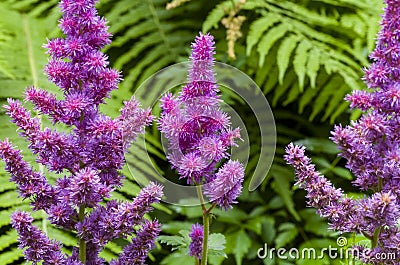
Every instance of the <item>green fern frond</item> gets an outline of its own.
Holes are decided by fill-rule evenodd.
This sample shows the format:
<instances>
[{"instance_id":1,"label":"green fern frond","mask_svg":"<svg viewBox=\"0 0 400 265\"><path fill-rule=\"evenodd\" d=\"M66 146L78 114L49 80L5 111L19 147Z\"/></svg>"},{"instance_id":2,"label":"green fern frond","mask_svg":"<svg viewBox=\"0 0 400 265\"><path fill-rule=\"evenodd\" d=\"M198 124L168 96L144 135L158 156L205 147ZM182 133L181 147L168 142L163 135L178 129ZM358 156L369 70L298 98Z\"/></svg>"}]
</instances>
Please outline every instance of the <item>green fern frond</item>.
<instances>
[{"instance_id":1,"label":"green fern frond","mask_svg":"<svg viewBox=\"0 0 400 265\"><path fill-rule=\"evenodd\" d=\"M106 3L99 8L104 10L104 14L110 22L110 30L114 35L115 40L106 50L111 54L118 54L117 59L113 64L116 68L123 70L124 80L122 86L132 92L149 76L166 66L180 61L187 56L187 50L186 48L200 29L197 25L201 25L201 16L197 16L199 20L196 24L194 14L202 13L202 5L197 1L190 2L178 9L166 10L165 7L168 2L167 0L150 0L142 1L120 0L112 8Z\"/></svg>"},{"instance_id":2,"label":"green fern frond","mask_svg":"<svg viewBox=\"0 0 400 265\"><path fill-rule=\"evenodd\" d=\"M47 16L54 15L59 12L54 7L58 5L59 0L4 0L3 2L8 5L11 9L20 13L28 14L32 17L43 17Z\"/></svg>"},{"instance_id":3,"label":"green fern frond","mask_svg":"<svg viewBox=\"0 0 400 265\"><path fill-rule=\"evenodd\" d=\"M228 9L233 8L233 2L231 1L224 1L216 6L208 15L206 19L203 23L203 27L202 28L203 32L207 32L212 28L218 28L219 24L224 16L226 15Z\"/></svg>"},{"instance_id":4,"label":"green fern frond","mask_svg":"<svg viewBox=\"0 0 400 265\"><path fill-rule=\"evenodd\" d=\"M314 97L325 91L330 83L325 83L325 87L321 87L319 75L328 74L338 76L337 82L346 84L340 89L342 97L353 89L362 89L361 77L362 73L361 68L368 65L367 53L374 47L374 36L378 30L380 1L374 0L374 6L366 0L343 0L339 1L327 0L307 1L247 0L243 7L243 15L253 18L247 26L246 53L249 58L258 58L259 67L255 69L255 80L265 93L274 92L273 101L274 105L279 103L285 105L295 102L298 98L307 97L299 105L300 114L306 107L311 108L310 120L316 117L333 120L340 114L335 107L342 106L342 99L337 94L328 101L319 101ZM232 5L232 1L224 1L216 6L210 13L203 25L203 29L217 28L223 12L227 8ZM291 71L295 72L298 86L293 80ZM307 94L308 89L319 89L318 93L314 91ZM274 47L278 47L276 53ZM329 117L328 113L335 117Z\"/></svg>"}]
</instances>

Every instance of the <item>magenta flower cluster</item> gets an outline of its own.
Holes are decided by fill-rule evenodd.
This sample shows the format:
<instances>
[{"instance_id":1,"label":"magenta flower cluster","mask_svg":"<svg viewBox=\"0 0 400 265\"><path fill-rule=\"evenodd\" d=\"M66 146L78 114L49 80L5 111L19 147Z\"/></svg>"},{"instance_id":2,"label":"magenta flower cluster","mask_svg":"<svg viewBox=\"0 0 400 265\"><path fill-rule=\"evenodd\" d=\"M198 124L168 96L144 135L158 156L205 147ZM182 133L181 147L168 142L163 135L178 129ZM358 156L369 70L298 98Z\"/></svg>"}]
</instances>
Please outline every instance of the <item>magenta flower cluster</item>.
<instances>
[{"instance_id":1,"label":"magenta flower cluster","mask_svg":"<svg viewBox=\"0 0 400 265\"><path fill-rule=\"evenodd\" d=\"M317 172L309 158L305 156L303 147L290 144L287 148L286 161L294 167L299 187L306 190L309 205L316 208L321 216L328 218L333 229L343 232L354 232L365 235L371 242L370 254L358 256L362 261L369 264L400 264L400 233L398 225L400 220L400 192L399 188L400 164L400 0L387 0L380 31L378 35L375 51L370 55L374 62L365 72L365 81L371 91L355 91L345 99L351 102L351 107L360 109L365 112L360 119L344 127L340 125L335 126L331 139L336 143L340 151L340 156L346 159L346 167L356 176L352 184L361 190L372 195L366 195L361 199L349 199L341 190L334 187L331 182ZM395 259L382 261L375 257L381 256L389 256L394 254ZM362 250L366 246L356 246Z\"/></svg>"},{"instance_id":2,"label":"magenta flower cluster","mask_svg":"<svg viewBox=\"0 0 400 265\"><path fill-rule=\"evenodd\" d=\"M20 134L29 141L29 148L37 157L37 163L43 165L47 170L61 175L53 186L48 181L44 172L36 170L24 161L22 154L6 139L0 143L0 157L6 162L6 169L11 175L11 180L16 183L20 196L24 199L30 199L34 210L44 210L48 215L49 222L57 227L76 232L79 240L79 247L74 247L72 256L66 256L61 250L61 244L48 238L43 232L32 224L33 219L27 212L17 212L12 215L12 224L19 234L20 247L24 249L25 258L33 263L52 264L105 264L104 260L99 257L99 253L108 242L117 238L126 238L131 241L123 250L119 257L109 264L143 264L148 253L154 245L154 241L160 231L159 222L145 220L143 216L152 209L151 204L160 201L162 194L162 186L152 183L144 188L132 202L120 202L112 200L104 204L100 204L109 196L111 192L122 185L123 177L119 172L124 164L124 153L135 138L153 119L149 110L142 109L134 99L126 103L119 117L113 119L99 112L99 107L115 88L116 90L121 79L120 74L117 70L108 68L108 58L100 50L111 41L105 19L98 16L95 6L96 0L61 0L60 7L63 15L60 21L60 28L67 37L50 40L45 46L51 57L45 69L48 76L63 92L63 99L58 99L55 95L36 87L29 88L26 92L26 100L33 103L35 110L42 115L47 115L54 124L63 124L69 129L65 132L49 128L42 128L40 119L31 115L21 102L10 99L6 108L7 113L19 128Z\"/></svg>"},{"instance_id":3,"label":"magenta flower cluster","mask_svg":"<svg viewBox=\"0 0 400 265\"><path fill-rule=\"evenodd\" d=\"M219 89L215 78L214 67L214 58L215 50L213 37L209 34L199 34L192 45L188 82L182 87L177 96L168 93L162 97L161 102L162 113L159 122L160 130L168 140L168 151L167 158L172 165L172 168L177 170L181 179L185 179L188 184L197 185L199 195L202 206L204 227L198 224L194 224L190 233L191 242L189 248L189 255L194 257L198 260L203 259L207 260L207 257L203 257L203 248L207 245L209 225L207 219L213 207L217 205L225 210L231 209L241 192L244 175L244 167L240 162L229 159L229 151L231 147L236 146L235 140L240 139L240 128L232 129L230 125L230 118L220 107ZM203 193L207 196L212 204L211 208L206 209L203 200ZM202 184L204 188L199 188Z\"/></svg>"},{"instance_id":4,"label":"magenta flower cluster","mask_svg":"<svg viewBox=\"0 0 400 265\"><path fill-rule=\"evenodd\" d=\"M231 129L229 116L220 109L219 102L219 89L214 76L214 57L215 50L213 38L210 34L200 34L192 45L191 64L188 77L188 83L183 86L178 96L174 96L168 92L161 100L162 113L159 122L160 130L169 141L168 159L172 165L178 172L181 178L186 180L188 184L197 185L207 183L205 192L212 202L217 202L219 206L226 209L231 207L241 190L244 173L243 166L237 161L228 161L216 173L216 164L229 157L229 147L236 146L235 140L240 138L240 128Z\"/></svg>"},{"instance_id":5,"label":"magenta flower cluster","mask_svg":"<svg viewBox=\"0 0 400 265\"><path fill-rule=\"evenodd\" d=\"M190 231L189 236L191 238L191 242L189 246L189 255L196 258L201 259L202 255L202 249L204 234L203 230L203 226L199 224L193 224Z\"/></svg>"}]
</instances>

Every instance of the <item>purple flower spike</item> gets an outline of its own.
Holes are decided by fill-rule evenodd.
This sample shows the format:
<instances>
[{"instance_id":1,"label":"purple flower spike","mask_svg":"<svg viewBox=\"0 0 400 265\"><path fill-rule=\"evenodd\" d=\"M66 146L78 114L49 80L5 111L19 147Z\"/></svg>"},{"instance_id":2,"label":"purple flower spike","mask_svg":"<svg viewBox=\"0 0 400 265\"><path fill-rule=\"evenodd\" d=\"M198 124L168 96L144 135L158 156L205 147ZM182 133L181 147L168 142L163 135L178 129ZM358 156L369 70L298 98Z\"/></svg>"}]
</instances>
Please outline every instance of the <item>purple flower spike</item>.
<instances>
[{"instance_id":1,"label":"purple flower spike","mask_svg":"<svg viewBox=\"0 0 400 265\"><path fill-rule=\"evenodd\" d=\"M25 248L24 253L26 259L35 263L43 261L43 264L50 265L50 264L54 265L56 264L60 265L67 264L65 255L60 250L61 246L60 244L47 238L45 234L39 230L39 229L32 225L33 219L30 215L24 212L15 212L12 216L12 225L14 229L16 229L19 235L20 248Z\"/></svg>"},{"instance_id":2,"label":"purple flower spike","mask_svg":"<svg viewBox=\"0 0 400 265\"><path fill-rule=\"evenodd\" d=\"M240 132L239 128L232 130L230 127L230 117L220 109L219 102L219 89L214 74L214 59L215 49L213 35L200 33L196 38L192 46L191 61L188 78L188 83L183 86L178 96L176 97L169 93L163 96L161 100L162 113L159 122L160 129L167 139L169 143L167 157L173 168L177 170L181 178L186 179L188 184L199 184L206 183L213 180L216 168L215 165L223 159L229 158L228 152L229 148L236 145L235 140L240 138Z\"/></svg>"},{"instance_id":3,"label":"purple flower spike","mask_svg":"<svg viewBox=\"0 0 400 265\"><path fill-rule=\"evenodd\" d=\"M13 215L12 224L19 234L20 247L24 249L25 258L34 263L69 265L100 265L106 263L99 255L106 244L114 239L131 237L136 234L132 243L120 256L121 264L143 264L159 231L159 222L145 221L144 215L152 210L151 204L159 202L163 195L162 186L152 183L145 187L132 202L108 201L104 207L102 204L112 191L120 187L124 178L120 173L125 163L124 155L131 143L153 119L150 109L142 109L137 101L133 99L125 103L120 116L114 119L101 113L99 107L113 90L117 89L121 78L119 71L109 68L108 57L100 50L111 41L106 20L98 15L95 8L96 0L60 0L60 7L63 13L59 26L67 37L49 40L45 47L50 58L44 70L50 80L62 90L62 98L44 90L34 87L27 88L24 99L34 104L34 110L40 114L48 116L54 125L62 124L69 129L64 132L57 131L57 125L52 128L43 128L40 119L32 116L31 112L18 100L9 99L5 108L12 121L19 127L19 134L29 141L28 147L37 157L36 162L46 167L45 172L50 171L60 175L55 184L51 186L43 172L36 172L23 158L20 151L15 149L7 139L0 141L0 158L4 159L6 171L10 173L12 181L17 184L17 189L23 199L30 199L34 210L45 210L51 224L76 234L79 247L74 247L72 256L68 257L61 253L61 245L50 240L37 228L32 225L33 219L27 213L17 212ZM86 248L86 253L78 253Z\"/></svg>"},{"instance_id":4,"label":"purple flower spike","mask_svg":"<svg viewBox=\"0 0 400 265\"><path fill-rule=\"evenodd\" d=\"M212 83L216 82L213 69L214 64L215 44L213 36L208 33L206 34L199 33L199 36L197 36L195 42L191 44L192 52L190 58L192 63L192 67L189 73L189 82L203 81L207 81Z\"/></svg>"},{"instance_id":5,"label":"purple flower spike","mask_svg":"<svg viewBox=\"0 0 400 265\"><path fill-rule=\"evenodd\" d=\"M70 193L70 199L73 205L84 205L91 208L93 207L105 197L107 197L110 191L107 186L100 182L100 178L95 170L85 169L79 171L75 176L71 177L70 185L69 189Z\"/></svg>"},{"instance_id":6,"label":"purple flower spike","mask_svg":"<svg viewBox=\"0 0 400 265\"><path fill-rule=\"evenodd\" d=\"M0 156L6 164L5 170L11 175L11 180L17 184L17 188L20 194L23 199L32 198L32 204L35 210L48 210L50 206L56 202L54 195L56 190L48 183L46 178L40 173L34 171L29 164L24 161L20 150L14 149L11 143L6 139L2 142L0 142Z\"/></svg>"},{"instance_id":7,"label":"purple flower spike","mask_svg":"<svg viewBox=\"0 0 400 265\"><path fill-rule=\"evenodd\" d=\"M307 191L308 206L309 205L316 208L319 214L330 219L332 228L344 231L352 231L356 225L347 217L355 210L355 206L353 201L346 198L341 189L336 189L328 179L321 175L315 170L315 166L311 163L311 159L305 155L305 148L302 146L293 145L292 142L286 149L285 161L295 168L295 172L297 179L296 185Z\"/></svg>"},{"instance_id":8,"label":"purple flower spike","mask_svg":"<svg viewBox=\"0 0 400 265\"><path fill-rule=\"evenodd\" d=\"M154 242L158 235L161 230L160 225L157 220L153 221L147 221L147 219L138 232L137 232L136 236L129 245L124 248L122 253L118 259L118 260L110 262L110 265L124 265L128 264L133 265L140 265L144 264L146 258L150 250L156 246Z\"/></svg>"},{"instance_id":9,"label":"purple flower spike","mask_svg":"<svg viewBox=\"0 0 400 265\"><path fill-rule=\"evenodd\" d=\"M242 184L244 177L244 169L241 163L235 161L229 160L224 166L219 169L215 176L215 179L207 185L204 192L209 198L211 202L216 202L222 209L227 210L232 208L232 204L237 203L236 198L240 195L242 188Z\"/></svg>"},{"instance_id":10,"label":"purple flower spike","mask_svg":"<svg viewBox=\"0 0 400 265\"><path fill-rule=\"evenodd\" d=\"M371 247L355 246L362 253L369 250L369 255L358 255L358 259L369 264L400 264L400 253L399 249L400 233L398 225L400 218L399 210L400 206L399 176L400 172L400 56L400 0L386 0L385 12L381 24L382 28L378 34L375 51L370 56L374 61L369 68L365 70L364 80L371 91L355 91L345 99L350 101L350 108L359 108L364 112L361 118L347 126L337 125L333 130L331 140L336 143L340 151L339 155L346 160L346 167L356 176L352 184L367 193L363 199L351 199L346 197L340 189L334 188L330 181L319 174L309 158L304 155L304 147L295 146L291 144L287 146L285 160L295 168L296 179L299 187L307 191L308 205L317 208L319 214L328 219L332 228L341 232L353 232L360 233L371 241ZM392 254L393 259L387 260L375 259L379 256L382 257L388 254Z\"/></svg>"},{"instance_id":11,"label":"purple flower spike","mask_svg":"<svg viewBox=\"0 0 400 265\"><path fill-rule=\"evenodd\" d=\"M196 259L201 259L202 255L203 239L204 236L203 231L203 226L199 224L193 224L191 228L191 230L189 236L191 240L189 247L189 255L198 258Z\"/></svg>"}]
</instances>

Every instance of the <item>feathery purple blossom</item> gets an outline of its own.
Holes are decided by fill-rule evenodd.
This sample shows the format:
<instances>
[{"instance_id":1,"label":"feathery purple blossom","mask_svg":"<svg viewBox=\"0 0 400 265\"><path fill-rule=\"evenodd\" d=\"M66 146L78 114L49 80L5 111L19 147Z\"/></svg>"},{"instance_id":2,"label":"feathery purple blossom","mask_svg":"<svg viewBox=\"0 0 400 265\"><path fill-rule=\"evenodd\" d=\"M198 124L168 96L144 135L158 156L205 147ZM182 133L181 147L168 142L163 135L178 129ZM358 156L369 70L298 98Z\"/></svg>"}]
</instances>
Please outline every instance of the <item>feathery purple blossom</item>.
<instances>
[{"instance_id":1,"label":"feathery purple blossom","mask_svg":"<svg viewBox=\"0 0 400 265\"><path fill-rule=\"evenodd\" d=\"M44 233L34 226L32 225L33 219L28 213L18 211L12 214L12 226L17 232L19 236L19 248L25 249L24 254L26 258L31 261L35 264L42 261L44 265L66 264L66 256L61 252L61 248L60 244L56 242L49 239Z\"/></svg>"},{"instance_id":2,"label":"feathery purple blossom","mask_svg":"<svg viewBox=\"0 0 400 265\"><path fill-rule=\"evenodd\" d=\"M15 182L21 197L32 201L33 210L44 210L48 215L50 223L59 227L77 232L78 238L85 241L86 249L86 264L100 265L106 262L98 256L105 244L116 238L126 238L136 233L135 227L139 227L131 246L126 248L120 256L121 264L143 264L160 230L158 221L144 221L144 215L152 209L151 204L160 201L162 194L162 186L152 183L145 187L132 202L124 202L111 201L102 207L99 203L109 196L111 192L122 185L123 176L119 172L124 164L124 153L138 134L144 132L144 127L150 124L153 118L149 110L142 109L137 101L133 99L125 103L120 116L113 119L99 112L99 106L119 84L121 77L117 70L108 68L108 58L100 50L110 42L106 20L98 16L95 6L96 0L60 0L60 7L63 15L60 21L60 28L67 37L50 40L45 46L51 57L45 69L49 79L62 89L64 97L58 100L54 94L32 86L26 90L25 99L33 104L38 113L49 116L54 124L63 123L72 129L69 133L60 132L56 129L42 128L40 119L34 116L17 100L9 99L5 108L12 121L20 128L19 133L29 141L29 148L37 157L37 162L43 165L50 171L64 174L51 186L42 172L36 172L29 164L24 161L20 151L14 148L7 139L0 142L0 156L6 163L5 169L11 174L11 181ZM17 212L12 215L12 224L19 234L20 245L24 250L25 258L35 263L43 261L43 264L82 264L78 248L74 248L72 257L68 257L60 252L61 244L50 240L37 228L32 225L33 219L27 213ZM126 252L133 249L138 251L131 253ZM91 211L81 211L91 207Z\"/></svg>"},{"instance_id":3,"label":"feathery purple blossom","mask_svg":"<svg viewBox=\"0 0 400 265\"><path fill-rule=\"evenodd\" d=\"M229 158L228 148L236 145L235 140L240 138L240 128L230 129L230 117L219 108L219 89L214 75L214 57L215 51L213 37L209 34L200 34L192 45L191 62L188 77L188 83L183 86L178 96L168 93L162 97L161 102L162 113L159 122L159 128L168 140L169 144L167 157L173 168L177 170L181 178L186 179L187 183L196 185L209 183L211 188L204 192L212 201L216 201L222 208L227 209L233 203L240 193L244 172L239 162L227 162L220 173L216 173L216 167L217 163ZM224 183L231 186L223 188ZM231 174L231 178L226 177Z\"/></svg>"},{"instance_id":4,"label":"feathery purple blossom","mask_svg":"<svg viewBox=\"0 0 400 265\"><path fill-rule=\"evenodd\" d=\"M371 240L370 254L366 256L360 255L359 259L368 264L382 264L381 260L375 258L377 253L382 254L393 253L396 259L390 260L384 260L385 264L400 264L400 252L399 248L400 236L398 225L400 218L399 208L400 204L399 180L400 166L400 74L400 0L386 0L386 5L375 50L371 55L374 62L365 71L364 81L372 91L355 91L345 99L350 101L350 108L358 108L365 112L361 118L344 127L340 125L334 127L331 139L337 144L340 151L340 156L346 159L346 167L356 176L352 184L362 191L373 191L372 195L359 199L348 199L340 189L336 189L327 179L316 172L311 160L304 155L304 147L295 146L291 144L287 146L285 160L294 167L299 187L306 190L309 205L317 208L320 215L328 218L332 228L342 232L348 231L361 233ZM357 245L357 249L366 249Z\"/></svg>"},{"instance_id":5,"label":"feathery purple blossom","mask_svg":"<svg viewBox=\"0 0 400 265\"><path fill-rule=\"evenodd\" d=\"M198 258L196 259L201 259L202 255L203 241L204 235L203 230L203 226L197 223L192 225L191 230L189 234L189 236L191 240L189 247L189 255Z\"/></svg>"}]
</instances>

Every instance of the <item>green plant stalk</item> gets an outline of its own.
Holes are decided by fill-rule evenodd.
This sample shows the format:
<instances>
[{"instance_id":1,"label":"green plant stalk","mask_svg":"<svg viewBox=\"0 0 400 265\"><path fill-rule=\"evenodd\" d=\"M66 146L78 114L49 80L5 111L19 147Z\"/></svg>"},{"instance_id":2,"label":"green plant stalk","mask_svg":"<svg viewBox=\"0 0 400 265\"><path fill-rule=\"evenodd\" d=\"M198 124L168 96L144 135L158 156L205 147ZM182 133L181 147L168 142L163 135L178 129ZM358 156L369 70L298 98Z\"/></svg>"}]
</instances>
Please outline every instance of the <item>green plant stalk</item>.
<instances>
[{"instance_id":1,"label":"green plant stalk","mask_svg":"<svg viewBox=\"0 0 400 265\"><path fill-rule=\"evenodd\" d=\"M371 248L375 248L376 247L378 243L379 237L382 227L375 228L373 236L371 240ZM383 179L378 177L378 192L382 191L383 183Z\"/></svg>"},{"instance_id":2,"label":"green plant stalk","mask_svg":"<svg viewBox=\"0 0 400 265\"><path fill-rule=\"evenodd\" d=\"M201 265L207 265L208 247L209 226L209 222L210 220L209 216L210 216L208 212L204 212L203 215L203 245L202 254Z\"/></svg>"},{"instance_id":3,"label":"green plant stalk","mask_svg":"<svg viewBox=\"0 0 400 265\"><path fill-rule=\"evenodd\" d=\"M85 239L79 239L79 260L84 264L86 264L86 242L83 240ZM84 219L85 215L85 206L83 205L82 204L79 208L79 213L78 218L79 216L79 221L81 221Z\"/></svg>"},{"instance_id":4,"label":"green plant stalk","mask_svg":"<svg viewBox=\"0 0 400 265\"><path fill-rule=\"evenodd\" d=\"M381 231L381 227L379 227L380 228L376 228L374 231L374 233L371 243L371 248L375 248L377 246L379 237Z\"/></svg>"},{"instance_id":5,"label":"green plant stalk","mask_svg":"<svg viewBox=\"0 0 400 265\"><path fill-rule=\"evenodd\" d=\"M207 265L208 247L208 242L210 217L210 213L211 207L208 211L206 208L202 192L201 186L197 184L196 188L199 199L201 204L203 215L203 243L202 250L201 265Z\"/></svg>"}]
</instances>

